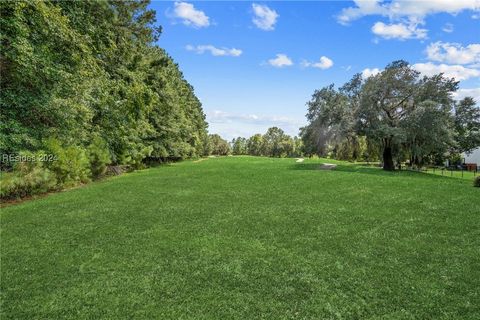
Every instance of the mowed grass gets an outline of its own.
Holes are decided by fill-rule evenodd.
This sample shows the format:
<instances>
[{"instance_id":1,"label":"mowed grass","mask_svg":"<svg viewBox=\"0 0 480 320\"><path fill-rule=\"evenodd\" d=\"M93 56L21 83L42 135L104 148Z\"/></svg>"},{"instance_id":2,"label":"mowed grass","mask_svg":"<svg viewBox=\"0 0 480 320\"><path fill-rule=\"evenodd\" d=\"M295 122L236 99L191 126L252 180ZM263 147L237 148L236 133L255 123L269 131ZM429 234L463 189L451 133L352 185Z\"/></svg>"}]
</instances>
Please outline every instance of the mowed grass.
<instances>
[{"instance_id":1,"label":"mowed grass","mask_svg":"<svg viewBox=\"0 0 480 320\"><path fill-rule=\"evenodd\" d=\"M480 319L480 189L472 187L471 181L412 172L389 172L342 163L333 171L318 170L321 159L295 163L295 159L277 159L246 157L225 157L196 162L190 161L143 170L1 209L1 319L350 319Z\"/></svg>"}]
</instances>

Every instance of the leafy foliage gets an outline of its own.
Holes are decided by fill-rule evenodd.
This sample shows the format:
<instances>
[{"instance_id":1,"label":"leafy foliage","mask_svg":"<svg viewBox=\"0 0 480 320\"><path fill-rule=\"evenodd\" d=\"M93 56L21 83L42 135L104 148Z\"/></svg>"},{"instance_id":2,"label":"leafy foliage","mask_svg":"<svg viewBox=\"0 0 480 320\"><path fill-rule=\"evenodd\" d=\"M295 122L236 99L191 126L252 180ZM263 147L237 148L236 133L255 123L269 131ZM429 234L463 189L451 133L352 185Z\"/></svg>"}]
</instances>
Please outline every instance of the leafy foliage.
<instances>
[{"instance_id":1,"label":"leafy foliage","mask_svg":"<svg viewBox=\"0 0 480 320\"><path fill-rule=\"evenodd\" d=\"M222 139L220 135L216 134L213 134L209 135L209 143L211 147L211 153L209 154L216 155L220 155L222 156L230 154L231 150L229 143L226 140Z\"/></svg>"},{"instance_id":2,"label":"leafy foliage","mask_svg":"<svg viewBox=\"0 0 480 320\"><path fill-rule=\"evenodd\" d=\"M90 170L93 177L98 177L106 173L107 165L111 163L111 159L110 155L108 151L108 147L103 139L99 137L95 137L91 143L88 148L88 154L90 162Z\"/></svg>"},{"instance_id":3,"label":"leafy foliage","mask_svg":"<svg viewBox=\"0 0 480 320\"><path fill-rule=\"evenodd\" d=\"M263 137L261 134L256 134L247 139L247 151L249 155L259 156L262 155Z\"/></svg>"},{"instance_id":4,"label":"leafy foliage","mask_svg":"<svg viewBox=\"0 0 480 320\"><path fill-rule=\"evenodd\" d=\"M455 106L455 113L454 122L457 145L457 153L466 152L470 152L480 145L480 108L476 107L475 102L471 97L467 97L459 101Z\"/></svg>"},{"instance_id":5,"label":"leafy foliage","mask_svg":"<svg viewBox=\"0 0 480 320\"><path fill-rule=\"evenodd\" d=\"M355 75L349 82L337 90L331 85L315 91L308 105L307 117L309 124L300 131L307 153L323 156L330 153L335 158L347 160L372 160L382 158L384 170L393 170L398 163L408 160L412 166L433 162L438 162L447 156L474 149L480 145L480 112L471 98L467 98L457 103L452 98L452 93L458 89L458 83L453 79L449 79L440 74L424 78L405 61L394 61L378 74L363 80L360 74Z\"/></svg>"},{"instance_id":6,"label":"leafy foliage","mask_svg":"<svg viewBox=\"0 0 480 320\"><path fill-rule=\"evenodd\" d=\"M55 174L44 166L42 161L24 161L15 163L15 170L12 172L2 172L1 180L0 195L0 199L14 199L50 191L56 189L57 183ZM42 152L35 153L27 152L21 152L20 156L34 158L44 155Z\"/></svg>"},{"instance_id":7,"label":"leafy foliage","mask_svg":"<svg viewBox=\"0 0 480 320\"><path fill-rule=\"evenodd\" d=\"M206 147L207 126L200 102L195 95L193 88L184 78L177 65L166 52L155 44L160 34L160 28L155 23L155 12L148 9L149 0L124 1L8 1L0 3L1 19L0 92L0 153L5 154L17 154L23 150L35 151L50 149L59 156L59 163L49 165L61 184L87 181L91 174L95 177L103 173L108 163L141 167L146 160L180 159L202 155ZM2 163L3 168L11 169L11 163Z\"/></svg>"},{"instance_id":8,"label":"leafy foliage","mask_svg":"<svg viewBox=\"0 0 480 320\"><path fill-rule=\"evenodd\" d=\"M244 155L248 154L247 143L247 139L242 137L237 137L232 140L231 145L232 149L232 153L235 155Z\"/></svg>"},{"instance_id":9,"label":"leafy foliage","mask_svg":"<svg viewBox=\"0 0 480 320\"><path fill-rule=\"evenodd\" d=\"M58 140L51 139L45 143L48 153L53 155L55 160L47 163L50 170L55 173L59 186L65 187L72 186L76 184L89 182L90 178L90 163L85 149L81 147L73 145L64 148L60 144Z\"/></svg>"},{"instance_id":10,"label":"leafy foliage","mask_svg":"<svg viewBox=\"0 0 480 320\"><path fill-rule=\"evenodd\" d=\"M476 187L480 187L480 176L478 176L474 178L474 186Z\"/></svg>"}]
</instances>

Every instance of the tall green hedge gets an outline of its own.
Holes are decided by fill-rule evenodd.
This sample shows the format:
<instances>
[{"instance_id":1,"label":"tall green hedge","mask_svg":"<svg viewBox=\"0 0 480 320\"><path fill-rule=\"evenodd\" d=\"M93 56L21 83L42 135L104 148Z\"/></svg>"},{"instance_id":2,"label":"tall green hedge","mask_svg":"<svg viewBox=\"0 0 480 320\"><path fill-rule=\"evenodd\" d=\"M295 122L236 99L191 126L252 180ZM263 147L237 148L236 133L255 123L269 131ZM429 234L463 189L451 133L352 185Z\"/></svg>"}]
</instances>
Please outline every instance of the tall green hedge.
<instances>
[{"instance_id":1,"label":"tall green hedge","mask_svg":"<svg viewBox=\"0 0 480 320\"><path fill-rule=\"evenodd\" d=\"M85 148L94 144L102 144L112 164L125 164L138 165L147 158L159 159L172 158L183 158L201 155L204 149L203 143L207 134L205 116L192 87L184 78L178 67L165 51L155 44L160 35L160 29L155 23L155 13L147 8L149 1L1 1L1 56L0 60L1 86L0 150L2 154L18 153L23 150L34 151L45 149L46 141L54 137L64 149L73 146ZM4 168L12 164L2 163Z\"/></svg>"}]
</instances>

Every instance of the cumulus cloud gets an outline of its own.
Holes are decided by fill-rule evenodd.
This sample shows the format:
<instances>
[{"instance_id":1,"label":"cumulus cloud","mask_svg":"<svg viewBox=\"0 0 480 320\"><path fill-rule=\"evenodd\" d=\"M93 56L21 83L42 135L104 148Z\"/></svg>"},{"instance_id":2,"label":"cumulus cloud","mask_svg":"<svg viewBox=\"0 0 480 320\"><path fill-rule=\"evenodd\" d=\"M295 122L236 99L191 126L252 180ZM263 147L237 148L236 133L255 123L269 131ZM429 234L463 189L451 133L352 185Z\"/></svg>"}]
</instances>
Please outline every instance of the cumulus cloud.
<instances>
[{"instance_id":1,"label":"cumulus cloud","mask_svg":"<svg viewBox=\"0 0 480 320\"><path fill-rule=\"evenodd\" d=\"M358 19L364 16L371 15L386 15L386 8L380 5L381 0L364 1L358 0L354 0L356 7L352 7L344 8L341 12L337 17L338 22L342 24L347 24L354 20Z\"/></svg>"},{"instance_id":2,"label":"cumulus cloud","mask_svg":"<svg viewBox=\"0 0 480 320\"><path fill-rule=\"evenodd\" d=\"M174 4L173 17L180 19L182 23L188 26L192 26L197 28L206 27L210 26L210 19L203 11L195 9L195 8L192 4L185 2L175 2Z\"/></svg>"},{"instance_id":3,"label":"cumulus cloud","mask_svg":"<svg viewBox=\"0 0 480 320\"><path fill-rule=\"evenodd\" d=\"M399 23L386 24L382 22L376 22L371 29L373 33L377 35L386 39L391 39L395 38L403 40L408 39L423 39L427 37L427 29L418 28L418 24L412 23L409 24Z\"/></svg>"},{"instance_id":4,"label":"cumulus cloud","mask_svg":"<svg viewBox=\"0 0 480 320\"><path fill-rule=\"evenodd\" d=\"M302 66L307 67L311 67L315 68L324 69L322 70L328 69L332 67L334 63L333 62L331 59L325 56L322 56L318 62L312 62L304 61L302 62Z\"/></svg>"},{"instance_id":5,"label":"cumulus cloud","mask_svg":"<svg viewBox=\"0 0 480 320\"><path fill-rule=\"evenodd\" d=\"M293 62L287 55L283 54L277 54L276 57L268 60L268 64L272 65L272 66L280 68L282 67L289 66L293 65Z\"/></svg>"},{"instance_id":6,"label":"cumulus cloud","mask_svg":"<svg viewBox=\"0 0 480 320\"><path fill-rule=\"evenodd\" d=\"M478 88L466 88L457 90L457 92L453 93L453 95L454 99L459 100L460 100L466 97L473 97L474 99L477 103L478 105L480 102L480 87Z\"/></svg>"},{"instance_id":7,"label":"cumulus cloud","mask_svg":"<svg viewBox=\"0 0 480 320\"><path fill-rule=\"evenodd\" d=\"M259 28L266 31L270 31L274 30L275 25L279 16L277 12L265 5L254 4L253 3L252 7L254 15L252 22Z\"/></svg>"},{"instance_id":8,"label":"cumulus cloud","mask_svg":"<svg viewBox=\"0 0 480 320\"><path fill-rule=\"evenodd\" d=\"M435 64L431 62L426 63L417 63L413 65L414 69L427 76L432 76L439 73L443 73L446 77L450 78L454 78L458 81L466 80L470 78L480 76L480 70L472 68L465 67L460 65Z\"/></svg>"},{"instance_id":9,"label":"cumulus cloud","mask_svg":"<svg viewBox=\"0 0 480 320\"><path fill-rule=\"evenodd\" d=\"M197 46L187 45L186 48L189 51L193 51L199 54L202 54L206 52L210 52L213 56L230 56L237 57L241 55L242 54L242 50L234 48L229 48L221 47L223 48L218 48L212 45L199 45Z\"/></svg>"},{"instance_id":10,"label":"cumulus cloud","mask_svg":"<svg viewBox=\"0 0 480 320\"><path fill-rule=\"evenodd\" d=\"M337 18L340 23L347 24L354 20L370 15L379 15L387 17L393 20L398 20L406 17L410 21L420 21L430 14L443 13L456 14L465 10L472 10L476 11L480 10L480 0L427 0L423 1L401 0L384 1L380 0L354 0L356 6L343 9Z\"/></svg>"},{"instance_id":11,"label":"cumulus cloud","mask_svg":"<svg viewBox=\"0 0 480 320\"><path fill-rule=\"evenodd\" d=\"M475 64L480 63L480 43L476 44L470 44L465 47L457 43L450 43L438 41L429 45L426 50L427 55L428 59L433 61L449 63L456 64Z\"/></svg>"},{"instance_id":12,"label":"cumulus cloud","mask_svg":"<svg viewBox=\"0 0 480 320\"><path fill-rule=\"evenodd\" d=\"M226 112L219 110L216 110L206 113L206 117L209 124L209 133L217 133L229 140L238 136L249 137L257 133L265 133L268 128L274 126L280 127L288 134L293 136L298 134L299 128L305 125L305 120L302 118L295 118L279 115L246 114Z\"/></svg>"},{"instance_id":13,"label":"cumulus cloud","mask_svg":"<svg viewBox=\"0 0 480 320\"><path fill-rule=\"evenodd\" d=\"M454 78L458 81L461 81L480 76L480 70L471 67L467 67L460 65L436 64L430 62L425 63L417 63L412 65L412 68L418 71L423 75L427 76L431 76L443 73L445 77L450 78ZM365 79L371 76L374 76L382 71L381 69L377 68L366 68L361 72L364 79Z\"/></svg>"},{"instance_id":14,"label":"cumulus cloud","mask_svg":"<svg viewBox=\"0 0 480 320\"><path fill-rule=\"evenodd\" d=\"M276 123L277 125L286 124L296 123L299 121L295 121L291 118L285 116L271 115L244 114L236 113L232 113L219 110L215 110L207 113L208 118L213 122L230 122L234 121L251 122L259 123L264 124Z\"/></svg>"},{"instance_id":15,"label":"cumulus cloud","mask_svg":"<svg viewBox=\"0 0 480 320\"><path fill-rule=\"evenodd\" d=\"M374 68L370 69L371 68L367 68L362 71L362 77L365 79L371 76L373 76L381 72L382 71L378 68Z\"/></svg>"}]
</instances>

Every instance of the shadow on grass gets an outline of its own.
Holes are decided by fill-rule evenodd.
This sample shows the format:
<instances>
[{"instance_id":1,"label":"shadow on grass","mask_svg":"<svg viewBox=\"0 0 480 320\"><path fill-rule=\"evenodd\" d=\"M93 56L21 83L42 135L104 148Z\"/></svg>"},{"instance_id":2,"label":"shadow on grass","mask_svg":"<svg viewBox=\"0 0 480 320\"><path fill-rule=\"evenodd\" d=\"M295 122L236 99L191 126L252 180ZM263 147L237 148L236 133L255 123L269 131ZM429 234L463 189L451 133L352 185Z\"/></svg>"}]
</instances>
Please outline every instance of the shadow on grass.
<instances>
[{"instance_id":1,"label":"shadow on grass","mask_svg":"<svg viewBox=\"0 0 480 320\"><path fill-rule=\"evenodd\" d=\"M405 170L387 171L384 170L380 167L374 165L358 164L338 164L337 162L337 167L331 170L326 170L321 168L323 163L318 162L316 163L296 163L288 168L291 170L307 170L330 171L352 173L366 174L373 175L388 177L406 176L427 179L438 179L447 178L442 176L421 172L409 171Z\"/></svg>"},{"instance_id":2,"label":"shadow on grass","mask_svg":"<svg viewBox=\"0 0 480 320\"><path fill-rule=\"evenodd\" d=\"M322 165L322 163L296 163L288 168L291 170L321 170L320 168Z\"/></svg>"}]
</instances>

